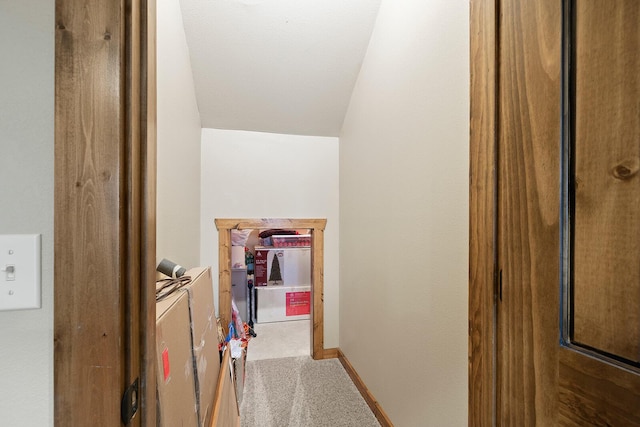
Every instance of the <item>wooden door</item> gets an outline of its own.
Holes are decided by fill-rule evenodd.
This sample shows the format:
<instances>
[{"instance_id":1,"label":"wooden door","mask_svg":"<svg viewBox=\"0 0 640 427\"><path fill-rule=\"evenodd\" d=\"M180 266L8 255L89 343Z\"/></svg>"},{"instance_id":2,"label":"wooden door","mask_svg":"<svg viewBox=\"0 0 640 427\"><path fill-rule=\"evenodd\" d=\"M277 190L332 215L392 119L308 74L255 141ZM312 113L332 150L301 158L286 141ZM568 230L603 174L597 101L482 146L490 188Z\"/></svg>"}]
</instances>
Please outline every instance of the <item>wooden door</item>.
<instances>
[{"instance_id":1,"label":"wooden door","mask_svg":"<svg viewBox=\"0 0 640 427\"><path fill-rule=\"evenodd\" d=\"M472 14L490 24L479 33L482 41L472 39L472 63L477 52L482 54L473 68L490 83L482 90L477 77L472 76L472 85L491 108L483 110L481 101L472 101L472 145L472 177L485 183L485 187L472 180L472 209L480 208L481 214L472 212L472 238L477 236L485 246L472 242L471 257L470 310L470 424L512 426L635 426L640 425L640 174L640 2L636 0L539 0L503 0L472 5ZM485 219L488 212L495 220L490 223Z\"/></svg>"}]
</instances>

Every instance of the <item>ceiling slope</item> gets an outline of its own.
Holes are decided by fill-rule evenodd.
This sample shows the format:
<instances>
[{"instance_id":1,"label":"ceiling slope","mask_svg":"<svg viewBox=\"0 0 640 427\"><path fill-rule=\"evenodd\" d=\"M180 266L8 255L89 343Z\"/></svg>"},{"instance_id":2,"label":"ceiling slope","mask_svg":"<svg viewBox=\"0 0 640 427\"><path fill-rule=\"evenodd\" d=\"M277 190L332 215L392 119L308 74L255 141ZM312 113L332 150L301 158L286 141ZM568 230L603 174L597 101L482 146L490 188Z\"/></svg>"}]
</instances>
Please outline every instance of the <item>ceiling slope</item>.
<instances>
[{"instance_id":1,"label":"ceiling slope","mask_svg":"<svg viewBox=\"0 0 640 427\"><path fill-rule=\"evenodd\" d=\"M191 60L197 99L203 128L244 130L303 135L338 136L371 34L381 0L181 0L184 24Z\"/></svg>"}]
</instances>

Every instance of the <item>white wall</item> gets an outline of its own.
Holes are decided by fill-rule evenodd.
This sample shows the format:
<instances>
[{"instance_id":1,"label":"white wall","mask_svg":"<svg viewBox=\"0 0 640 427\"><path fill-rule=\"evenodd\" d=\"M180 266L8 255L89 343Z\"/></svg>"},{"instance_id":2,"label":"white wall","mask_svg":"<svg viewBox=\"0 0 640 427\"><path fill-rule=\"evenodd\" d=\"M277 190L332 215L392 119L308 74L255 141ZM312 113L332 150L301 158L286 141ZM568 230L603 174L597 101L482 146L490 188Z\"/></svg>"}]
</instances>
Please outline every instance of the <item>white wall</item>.
<instances>
[{"instance_id":1,"label":"white wall","mask_svg":"<svg viewBox=\"0 0 640 427\"><path fill-rule=\"evenodd\" d=\"M32 310L0 312L0 424L8 426L42 426L53 425L53 198L54 150L54 2L47 0L0 0L0 150L0 234L42 234L42 309Z\"/></svg>"},{"instance_id":2,"label":"white wall","mask_svg":"<svg viewBox=\"0 0 640 427\"><path fill-rule=\"evenodd\" d=\"M340 347L396 426L467 426L468 284L469 38L468 0L383 0L370 45L353 94L340 139Z\"/></svg>"},{"instance_id":3,"label":"white wall","mask_svg":"<svg viewBox=\"0 0 640 427\"><path fill-rule=\"evenodd\" d=\"M157 261L166 258L188 268L198 266L200 245L200 141L201 131L200 118L196 101L188 49L185 36L179 0L163 0L157 2L157 190Z\"/></svg>"},{"instance_id":4,"label":"white wall","mask_svg":"<svg viewBox=\"0 0 640 427\"><path fill-rule=\"evenodd\" d=\"M326 218L324 279L325 331L324 340L325 348L338 347L339 274L338 211L338 139L331 137L315 137L226 130L202 129L202 142L201 265L212 267L216 305L218 300L218 234L214 222L215 218Z\"/></svg>"}]
</instances>

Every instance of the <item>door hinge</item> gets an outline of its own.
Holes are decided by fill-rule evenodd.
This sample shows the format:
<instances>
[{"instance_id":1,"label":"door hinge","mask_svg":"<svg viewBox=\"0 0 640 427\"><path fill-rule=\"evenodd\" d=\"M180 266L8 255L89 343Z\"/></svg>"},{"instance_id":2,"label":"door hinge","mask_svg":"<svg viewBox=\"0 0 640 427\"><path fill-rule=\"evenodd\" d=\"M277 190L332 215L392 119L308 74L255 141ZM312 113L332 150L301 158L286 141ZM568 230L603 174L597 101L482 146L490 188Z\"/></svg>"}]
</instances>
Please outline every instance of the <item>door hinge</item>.
<instances>
[{"instance_id":1,"label":"door hinge","mask_svg":"<svg viewBox=\"0 0 640 427\"><path fill-rule=\"evenodd\" d=\"M502 269L498 270L500 271L497 271L494 277L494 294L495 298L499 300L501 303L502 299Z\"/></svg>"},{"instance_id":2,"label":"door hinge","mask_svg":"<svg viewBox=\"0 0 640 427\"><path fill-rule=\"evenodd\" d=\"M136 413L138 409L138 404L139 380L137 377L132 384L128 386L123 395L121 403L121 418L124 425L128 425Z\"/></svg>"}]
</instances>

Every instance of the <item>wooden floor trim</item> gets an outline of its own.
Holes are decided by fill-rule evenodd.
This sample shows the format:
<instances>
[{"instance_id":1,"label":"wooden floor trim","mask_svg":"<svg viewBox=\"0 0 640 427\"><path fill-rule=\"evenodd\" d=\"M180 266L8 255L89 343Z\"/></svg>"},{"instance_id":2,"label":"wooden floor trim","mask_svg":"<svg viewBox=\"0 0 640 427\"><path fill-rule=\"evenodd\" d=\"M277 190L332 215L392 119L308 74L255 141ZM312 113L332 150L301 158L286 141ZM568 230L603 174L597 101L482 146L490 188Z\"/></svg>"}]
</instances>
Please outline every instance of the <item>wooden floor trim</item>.
<instances>
[{"instance_id":1,"label":"wooden floor trim","mask_svg":"<svg viewBox=\"0 0 640 427\"><path fill-rule=\"evenodd\" d=\"M339 358L339 354L340 350L337 348L331 348L329 349L324 349L323 352L323 359L332 359Z\"/></svg>"},{"instance_id":2,"label":"wooden floor trim","mask_svg":"<svg viewBox=\"0 0 640 427\"><path fill-rule=\"evenodd\" d=\"M350 377L364 399L378 420L382 427L393 427L393 424L384 411L373 395L368 389L360 377L339 347L338 349L325 349L325 357L334 350L337 350L337 357Z\"/></svg>"}]
</instances>

